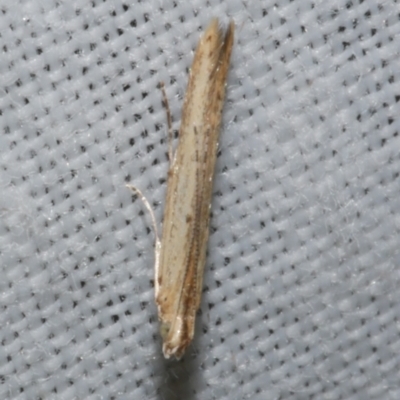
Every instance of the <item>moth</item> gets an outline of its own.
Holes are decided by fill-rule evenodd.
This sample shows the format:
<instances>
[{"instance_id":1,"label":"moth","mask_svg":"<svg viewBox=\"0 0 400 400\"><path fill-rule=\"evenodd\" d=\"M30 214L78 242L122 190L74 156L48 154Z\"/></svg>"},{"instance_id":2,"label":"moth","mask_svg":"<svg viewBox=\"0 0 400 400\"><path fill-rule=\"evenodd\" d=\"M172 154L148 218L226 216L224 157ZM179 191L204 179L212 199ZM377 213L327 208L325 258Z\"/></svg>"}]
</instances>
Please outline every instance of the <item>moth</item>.
<instances>
[{"instance_id":1,"label":"moth","mask_svg":"<svg viewBox=\"0 0 400 400\"><path fill-rule=\"evenodd\" d=\"M234 37L234 25L231 21L225 33L221 30L217 19L213 19L201 38L197 47L191 69L183 107L177 148L174 153L169 148L170 164L167 182L167 192L165 205L161 241L156 232L155 267L155 295L163 342L163 353L166 358L174 357L180 359L193 338L196 315L201 299L203 275L209 232L209 225L214 169L216 161L222 110L224 102L226 83ZM132 187L143 199L147 208L152 209L140 191ZM170 126L170 113L167 105L167 115ZM155 218L152 212L153 225L155 226Z\"/></svg>"}]
</instances>

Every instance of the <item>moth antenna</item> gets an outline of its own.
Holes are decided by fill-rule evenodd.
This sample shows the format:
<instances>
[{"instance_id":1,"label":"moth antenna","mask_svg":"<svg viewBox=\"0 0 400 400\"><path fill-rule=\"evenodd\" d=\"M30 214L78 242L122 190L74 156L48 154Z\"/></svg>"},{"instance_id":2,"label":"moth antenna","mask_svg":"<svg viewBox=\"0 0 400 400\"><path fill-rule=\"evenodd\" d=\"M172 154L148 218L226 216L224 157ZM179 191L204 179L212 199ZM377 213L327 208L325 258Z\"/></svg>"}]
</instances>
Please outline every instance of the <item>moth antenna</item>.
<instances>
[{"instance_id":1,"label":"moth antenna","mask_svg":"<svg viewBox=\"0 0 400 400\"><path fill-rule=\"evenodd\" d=\"M168 155L170 163L173 161L173 157L174 157L172 145L173 140L172 121L170 109L168 100L165 88L165 84L162 80L159 85L162 93L163 101L163 105L166 111L168 130Z\"/></svg>"}]
</instances>

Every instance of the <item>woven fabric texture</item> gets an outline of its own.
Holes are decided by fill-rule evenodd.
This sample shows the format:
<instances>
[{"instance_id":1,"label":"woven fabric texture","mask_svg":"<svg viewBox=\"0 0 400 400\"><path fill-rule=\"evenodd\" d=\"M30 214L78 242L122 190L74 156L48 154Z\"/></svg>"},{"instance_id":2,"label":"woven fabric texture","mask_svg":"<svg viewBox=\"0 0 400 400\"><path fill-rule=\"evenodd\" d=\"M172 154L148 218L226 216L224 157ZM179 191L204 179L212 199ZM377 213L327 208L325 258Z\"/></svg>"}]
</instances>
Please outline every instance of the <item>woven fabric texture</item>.
<instances>
[{"instance_id":1,"label":"woven fabric texture","mask_svg":"<svg viewBox=\"0 0 400 400\"><path fill-rule=\"evenodd\" d=\"M400 391L400 5L399 1L349 0L215 1L41 0L1 0L0 7L0 399L199 399L203 400L280 399L400 399ZM165 81L175 132L179 129L181 107L194 50L201 33L213 16L219 18L223 27L233 18L236 29L215 177L210 236L201 308L197 319L195 339L180 362L163 360L154 295L154 233L146 207L124 185L133 183L147 195L161 226L168 167L167 123L158 83Z\"/></svg>"}]
</instances>

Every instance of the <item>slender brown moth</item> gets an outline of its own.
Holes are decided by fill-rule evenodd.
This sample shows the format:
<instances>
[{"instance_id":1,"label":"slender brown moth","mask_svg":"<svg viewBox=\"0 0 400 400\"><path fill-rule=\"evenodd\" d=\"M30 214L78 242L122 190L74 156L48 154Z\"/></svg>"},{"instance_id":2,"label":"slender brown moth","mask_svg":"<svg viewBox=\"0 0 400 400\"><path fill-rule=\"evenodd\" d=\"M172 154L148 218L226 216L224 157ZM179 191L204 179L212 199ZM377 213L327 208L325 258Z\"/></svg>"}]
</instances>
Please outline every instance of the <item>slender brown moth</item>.
<instances>
[{"instance_id":1,"label":"slender brown moth","mask_svg":"<svg viewBox=\"0 0 400 400\"><path fill-rule=\"evenodd\" d=\"M163 342L163 353L166 358L174 357L180 359L193 338L196 314L200 305L203 275L209 231L209 224L213 179L227 75L234 36L234 25L231 21L225 35L219 27L217 19L213 19L201 38L196 51L191 69L183 107L178 145L174 155L170 144L169 154L171 163L168 174L166 202L164 212L162 240L159 240L156 227L155 272L155 295ZM154 227L155 223L154 215L148 202L137 188L130 187L140 195L146 206L151 211ZM169 107L166 103L170 134L171 135Z\"/></svg>"}]
</instances>

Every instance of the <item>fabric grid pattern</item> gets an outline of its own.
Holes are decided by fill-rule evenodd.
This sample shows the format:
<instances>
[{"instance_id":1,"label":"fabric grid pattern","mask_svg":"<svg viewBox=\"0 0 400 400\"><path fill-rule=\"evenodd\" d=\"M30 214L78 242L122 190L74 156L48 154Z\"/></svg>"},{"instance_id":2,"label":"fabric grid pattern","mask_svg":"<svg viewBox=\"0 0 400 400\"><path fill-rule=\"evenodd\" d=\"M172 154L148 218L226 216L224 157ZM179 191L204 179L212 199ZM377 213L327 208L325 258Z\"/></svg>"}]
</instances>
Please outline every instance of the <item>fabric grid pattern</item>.
<instances>
[{"instance_id":1,"label":"fabric grid pattern","mask_svg":"<svg viewBox=\"0 0 400 400\"><path fill-rule=\"evenodd\" d=\"M336 399L400 399L400 150L400 3L396 1L351 0L209 1L45 0L1 0L0 7L0 399ZM229 76L215 179L210 235L201 309L197 319L195 339L181 362L166 361L162 356L154 294L154 234L146 208L124 185L133 183L146 194L161 225L168 167L167 125L158 84L165 82L176 132L194 49L201 33L214 16L225 26L231 17L237 28Z\"/></svg>"}]
</instances>

